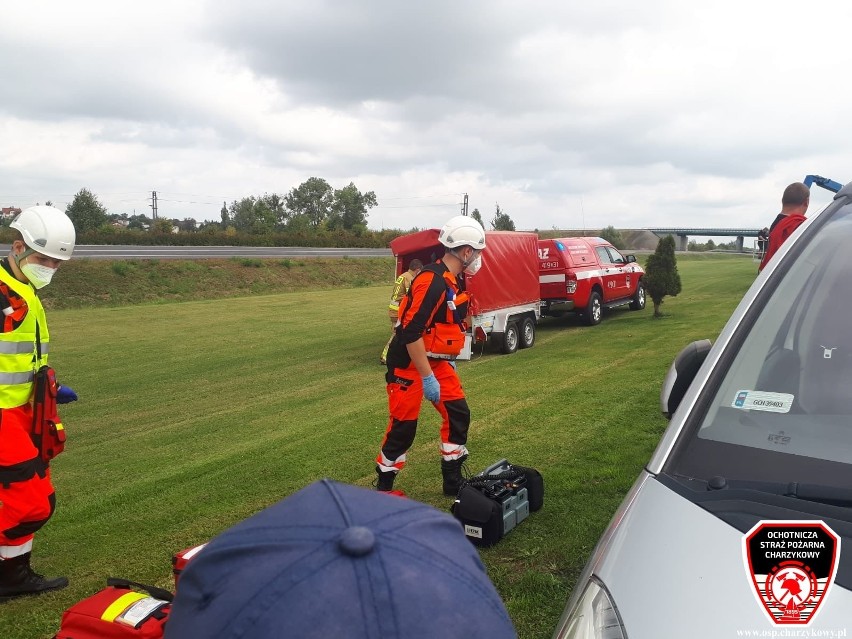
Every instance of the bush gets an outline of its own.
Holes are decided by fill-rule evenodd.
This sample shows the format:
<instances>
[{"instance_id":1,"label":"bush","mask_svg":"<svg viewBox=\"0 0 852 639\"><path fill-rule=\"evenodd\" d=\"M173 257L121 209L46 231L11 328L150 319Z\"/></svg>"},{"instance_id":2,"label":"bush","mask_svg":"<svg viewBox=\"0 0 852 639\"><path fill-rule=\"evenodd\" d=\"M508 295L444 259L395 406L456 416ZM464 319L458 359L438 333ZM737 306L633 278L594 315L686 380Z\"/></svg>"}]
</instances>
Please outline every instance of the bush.
<instances>
[{"instance_id":1,"label":"bush","mask_svg":"<svg viewBox=\"0 0 852 639\"><path fill-rule=\"evenodd\" d=\"M677 296L681 290L681 280L677 268L675 253L675 245L673 236L669 235L660 239L654 254L649 255L646 263L644 280L647 293L654 303L654 317L661 317L660 307L663 302L663 298L668 295Z\"/></svg>"}]
</instances>

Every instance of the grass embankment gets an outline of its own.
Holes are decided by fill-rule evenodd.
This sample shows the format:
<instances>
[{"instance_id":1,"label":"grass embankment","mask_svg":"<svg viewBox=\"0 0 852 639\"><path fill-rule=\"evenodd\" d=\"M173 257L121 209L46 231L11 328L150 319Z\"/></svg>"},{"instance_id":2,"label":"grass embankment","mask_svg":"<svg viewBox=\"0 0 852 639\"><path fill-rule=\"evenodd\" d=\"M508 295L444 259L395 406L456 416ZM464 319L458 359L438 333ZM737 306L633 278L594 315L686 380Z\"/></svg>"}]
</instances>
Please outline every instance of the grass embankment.
<instances>
[{"instance_id":1,"label":"grass embankment","mask_svg":"<svg viewBox=\"0 0 852 639\"><path fill-rule=\"evenodd\" d=\"M102 588L106 576L120 576L168 587L173 552L209 540L223 529L323 476L367 487L374 478L373 462L386 422L386 395L378 356L387 334L384 306L391 281L385 275L382 285L175 303L51 311L52 360L61 380L79 392L80 400L62 411L70 438L65 452L53 464L58 503L56 515L35 540L34 563L42 573L68 575L72 584L64 591L4 604L0 616L0 638L35 639L53 636L64 608ZM470 468L474 473L501 458L540 469L545 479L545 505L496 546L480 552L523 639L549 639L579 572L612 514L652 452L666 424L658 409L659 386L670 361L688 341L716 336L757 272L751 259L703 256L679 260L684 293L664 303L665 318L654 320L650 311L613 310L598 327L584 327L574 317L542 320L534 348L508 356L489 353L459 365L473 414ZM441 494L436 411L424 406L417 439L397 485L411 496L447 511L452 501ZM366 263L358 259L326 263L335 274ZM281 268L274 264L246 268L256 274ZM74 275L71 267L58 275L67 286ZM83 288L105 290L104 282L93 281ZM134 295L108 285L111 296ZM381 269L393 271L389 260L379 260ZM161 262L157 268L177 268L174 263ZM158 270L140 262L138 271Z\"/></svg>"},{"instance_id":2,"label":"grass embankment","mask_svg":"<svg viewBox=\"0 0 852 639\"><path fill-rule=\"evenodd\" d=\"M217 299L287 292L347 287L354 288L387 284L395 278L395 258L353 258L267 259L236 257L222 259L180 260L129 260L73 259L62 265L52 284L43 291L43 300L47 309L60 309Z\"/></svg>"}]
</instances>

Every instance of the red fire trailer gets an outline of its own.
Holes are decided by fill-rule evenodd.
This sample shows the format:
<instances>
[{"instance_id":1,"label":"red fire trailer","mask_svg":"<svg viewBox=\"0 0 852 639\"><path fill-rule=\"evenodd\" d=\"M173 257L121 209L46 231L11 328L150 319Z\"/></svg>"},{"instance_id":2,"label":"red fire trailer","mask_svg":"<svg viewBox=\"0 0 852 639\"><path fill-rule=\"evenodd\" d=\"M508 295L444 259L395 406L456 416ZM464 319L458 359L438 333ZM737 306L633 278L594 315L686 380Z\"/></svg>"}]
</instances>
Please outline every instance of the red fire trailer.
<instances>
[{"instance_id":1,"label":"red fire trailer","mask_svg":"<svg viewBox=\"0 0 852 639\"><path fill-rule=\"evenodd\" d=\"M470 359L472 341L490 340L496 343L504 353L513 353L519 348L528 348L534 344L536 324L540 316L540 303L538 241L537 234L528 232L486 231L486 247L482 254L482 266L475 276L465 275L467 289L472 295L470 309L469 334L465 349L459 359ZM439 229L429 229L396 238L389 245L397 259L396 270L398 276L407 269L411 260L416 258L427 264L442 258L445 249L438 240Z\"/></svg>"}]
</instances>

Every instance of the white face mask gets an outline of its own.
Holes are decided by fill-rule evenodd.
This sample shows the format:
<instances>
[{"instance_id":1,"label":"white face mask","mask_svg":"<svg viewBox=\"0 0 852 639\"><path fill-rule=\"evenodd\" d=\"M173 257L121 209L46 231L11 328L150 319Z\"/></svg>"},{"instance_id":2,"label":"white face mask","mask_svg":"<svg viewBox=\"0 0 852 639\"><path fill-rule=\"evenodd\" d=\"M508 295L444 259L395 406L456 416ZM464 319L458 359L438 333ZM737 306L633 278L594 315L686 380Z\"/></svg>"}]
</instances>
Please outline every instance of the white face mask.
<instances>
[{"instance_id":1,"label":"white face mask","mask_svg":"<svg viewBox=\"0 0 852 639\"><path fill-rule=\"evenodd\" d=\"M469 275L474 275L480 270L482 262L481 255L477 255L477 257L465 267L464 272Z\"/></svg>"},{"instance_id":2,"label":"white face mask","mask_svg":"<svg viewBox=\"0 0 852 639\"><path fill-rule=\"evenodd\" d=\"M41 289L49 284L57 269L37 264L26 263L20 267L22 272L36 289Z\"/></svg>"}]
</instances>

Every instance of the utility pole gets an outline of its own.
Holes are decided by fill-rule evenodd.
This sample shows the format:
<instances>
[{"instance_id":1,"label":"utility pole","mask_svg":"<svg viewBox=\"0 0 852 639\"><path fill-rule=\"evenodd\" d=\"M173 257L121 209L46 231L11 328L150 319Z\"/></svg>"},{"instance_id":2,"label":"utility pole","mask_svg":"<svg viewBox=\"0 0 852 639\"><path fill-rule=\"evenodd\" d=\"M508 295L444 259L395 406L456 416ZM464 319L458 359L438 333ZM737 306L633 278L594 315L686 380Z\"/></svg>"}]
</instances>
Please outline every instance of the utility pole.
<instances>
[{"instance_id":1,"label":"utility pole","mask_svg":"<svg viewBox=\"0 0 852 639\"><path fill-rule=\"evenodd\" d=\"M464 195L461 212L462 215L467 216L468 214L468 194L464 192L463 196Z\"/></svg>"},{"instance_id":2,"label":"utility pole","mask_svg":"<svg viewBox=\"0 0 852 639\"><path fill-rule=\"evenodd\" d=\"M157 198L157 192L152 190L152 205L149 206L152 208L152 220L155 221L158 219Z\"/></svg>"}]
</instances>

